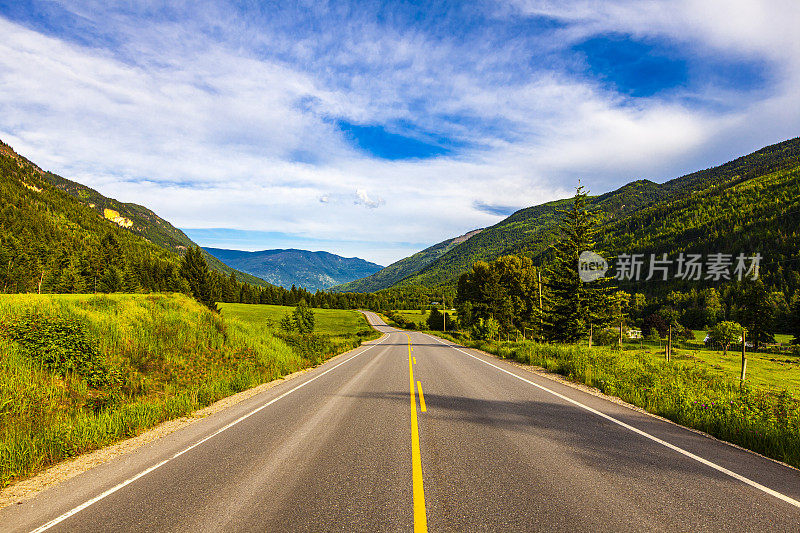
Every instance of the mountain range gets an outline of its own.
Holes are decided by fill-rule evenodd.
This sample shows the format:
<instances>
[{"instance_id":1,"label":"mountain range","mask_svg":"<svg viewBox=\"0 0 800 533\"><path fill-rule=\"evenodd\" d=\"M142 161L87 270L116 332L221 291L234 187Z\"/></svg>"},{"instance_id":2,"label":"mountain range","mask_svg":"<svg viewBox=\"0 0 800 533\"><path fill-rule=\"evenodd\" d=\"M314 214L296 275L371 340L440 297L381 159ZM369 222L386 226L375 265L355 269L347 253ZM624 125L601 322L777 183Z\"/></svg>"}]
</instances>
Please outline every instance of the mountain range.
<instances>
[{"instance_id":1,"label":"mountain range","mask_svg":"<svg viewBox=\"0 0 800 533\"><path fill-rule=\"evenodd\" d=\"M647 180L636 180L608 193L590 197L588 204L599 221L598 248L613 257L620 253L667 254L690 253L761 253L769 263L764 269L765 277L774 289L791 296L800 286L800 152L800 138L794 138L762 149L719 166L691 173L660 184ZM546 262L560 216L559 211L570 203L572 199L563 199L519 210L495 225L484 229L459 242L445 241L391 265L367 278L336 287L333 290L375 291L392 287L422 287L453 286L459 276L478 260L488 261L507 254L523 254L532 257L537 264ZM679 282L660 285L663 290L678 288Z\"/></svg>"},{"instance_id":2,"label":"mountain range","mask_svg":"<svg viewBox=\"0 0 800 533\"><path fill-rule=\"evenodd\" d=\"M598 248L611 258L622 253L662 254L695 253L761 253L764 257L763 276L772 289L793 296L800 285L800 137L763 148L719 166L688 174L660 184L640 178L610 192L588 198L588 205L599 221ZM175 290L175 270L181 251L194 244L183 232L143 206L107 198L95 190L41 169L0 141L0 282L0 292L50 291L55 292L80 292L105 282L124 290ZM384 268L364 260L343 258L330 253L295 250L267 250L258 253L206 248L203 252L212 268L242 281L263 286L274 284L339 291L372 292L387 289L453 287L460 274L469 269L476 260L488 261L507 254L525 254L537 264L547 263L560 213L572 200L564 199L522 209L492 226L441 242ZM663 291L684 288L679 281L657 286ZM100 274L112 277L101 281Z\"/></svg>"},{"instance_id":3,"label":"mountain range","mask_svg":"<svg viewBox=\"0 0 800 533\"><path fill-rule=\"evenodd\" d=\"M455 247L480 233L482 229L477 229L458 237L441 242L425 249L409 257L400 260L380 270L369 276L336 286L335 290L342 292L371 292L390 287L419 272L428 265Z\"/></svg>"},{"instance_id":4,"label":"mountain range","mask_svg":"<svg viewBox=\"0 0 800 533\"><path fill-rule=\"evenodd\" d=\"M312 291L329 289L330 287L368 276L382 269L380 265L358 258L347 258L323 251L310 251L294 249L276 249L250 252L246 251L212 248L203 248L207 253L230 266L284 288L289 288L293 286L302 287Z\"/></svg>"}]
</instances>

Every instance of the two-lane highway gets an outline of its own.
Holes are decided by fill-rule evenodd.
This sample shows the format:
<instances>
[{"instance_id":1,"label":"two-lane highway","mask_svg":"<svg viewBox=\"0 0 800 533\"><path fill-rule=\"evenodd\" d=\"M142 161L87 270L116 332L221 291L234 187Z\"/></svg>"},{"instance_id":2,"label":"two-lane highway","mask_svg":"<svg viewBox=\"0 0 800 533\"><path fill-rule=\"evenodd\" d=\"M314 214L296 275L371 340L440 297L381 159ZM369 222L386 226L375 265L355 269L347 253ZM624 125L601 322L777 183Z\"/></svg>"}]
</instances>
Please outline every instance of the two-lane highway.
<instances>
[{"instance_id":1,"label":"two-lane highway","mask_svg":"<svg viewBox=\"0 0 800 533\"><path fill-rule=\"evenodd\" d=\"M148 445L57 485L29 501L0 510L0 529L16 531L209 531L500 531L678 530L793 531L800 530L800 472L794 469L476 352L419 332L405 332L385 326L375 314L367 313L368 319L386 334L380 339Z\"/></svg>"}]
</instances>

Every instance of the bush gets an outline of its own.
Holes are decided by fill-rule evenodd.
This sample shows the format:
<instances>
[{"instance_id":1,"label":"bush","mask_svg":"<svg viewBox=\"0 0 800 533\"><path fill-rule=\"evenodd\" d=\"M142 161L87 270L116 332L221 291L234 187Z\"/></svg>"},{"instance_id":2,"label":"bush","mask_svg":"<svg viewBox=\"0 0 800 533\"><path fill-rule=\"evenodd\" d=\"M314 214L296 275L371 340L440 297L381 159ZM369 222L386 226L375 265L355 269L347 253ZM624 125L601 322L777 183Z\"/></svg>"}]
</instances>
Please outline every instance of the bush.
<instances>
[{"instance_id":1,"label":"bush","mask_svg":"<svg viewBox=\"0 0 800 533\"><path fill-rule=\"evenodd\" d=\"M493 318L491 317L485 320L480 318L474 325L470 333L472 338L480 340L488 340L497 339L499 334L500 328L499 323Z\"/></svg>"},{"instance_id":2,"label":"bush","mask_svg":"<svg viewBox=\"0 0 800 533\"><path fill-rule=\"evenodd\" d=\"M619 341L619 333L620 332L605 328L595 332L593 338L593 343L599 346L604 346L617 345Z\"/></svg>"},{"instance_id":3,"label":"bush","mask_svg":"<svg viewBox=\"0 0 800 533\"><path fill-rule=\"evenodd\" d=\"M110 368L94 343L88 338L83 324L70 317L48 316L32 311L10 319L7 323L3 324L0 333L8 339L17 342L23 354L42 365L53 373L63 376L74 373L86 379L88 385L93 388L100 388L119 385L120 375L118 370Z\"/></svg>"}]
</instances>

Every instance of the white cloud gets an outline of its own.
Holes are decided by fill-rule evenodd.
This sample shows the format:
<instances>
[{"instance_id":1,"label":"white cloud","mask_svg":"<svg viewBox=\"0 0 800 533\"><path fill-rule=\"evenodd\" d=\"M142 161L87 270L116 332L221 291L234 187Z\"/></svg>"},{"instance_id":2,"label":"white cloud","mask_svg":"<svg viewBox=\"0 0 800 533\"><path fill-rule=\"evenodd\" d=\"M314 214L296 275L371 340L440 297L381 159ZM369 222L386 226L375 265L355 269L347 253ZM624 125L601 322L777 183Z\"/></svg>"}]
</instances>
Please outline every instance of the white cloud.
<instances>
[{"instance_id":1,"label":"white cloud","mask_svg":"<svg viewBox=\"0 0 800 533\"><path fill-rule=\"evenodd\" d=\"M362 205L368 208L374 209L381 206L385 204L385 200L380 197L370 198L366 190L364 189L357 189L354 202L355 205Z\"/></svg>"},{"instance_id":2,"label":"white cloud","mask_svg":"<svg viewBox=\"0 0 800 533\"><path fill-rule=\"evenodd\" d=\"M115 33L123 44L113 50L76 44L0 19L0 137L43 167L96 188L110 196L147 205L179 227L279 231L313 239L341 241L338 249L386 264L408 251L401 243L433 243L501 220L475 205L531 205L569 195L579 176L597 194L636 178L667 179L797 135L800 124L800 42L794 27L800 16L796 2L739 3L634 1L580 2L518 2L498 16L517 17L538 14L562 18L570 24L535 43L542 56L598 33L619 32L643 36L666 36L688 46L770 62L776 70L769 88L755 96L718 92L691 95L720 105L699 109L677 100L628 100L586 79L571 77L558 68L516 69L513 64L525 51L514 41L500 47L490 41L461 44L413 29L398 31L360 20L350 28L326 28L313 38L255 26L220 7L194 20L167 23L135 20L90 3L80 14ZM462 140L467 146L455 155L422 160L389 161L371 158L351 146L334 125L336 117L363 124L410 123L425 131ZM205 37L204 23L224 37ZM353 203L373 209L353 209Z\"/></svg>"}]
</instances>

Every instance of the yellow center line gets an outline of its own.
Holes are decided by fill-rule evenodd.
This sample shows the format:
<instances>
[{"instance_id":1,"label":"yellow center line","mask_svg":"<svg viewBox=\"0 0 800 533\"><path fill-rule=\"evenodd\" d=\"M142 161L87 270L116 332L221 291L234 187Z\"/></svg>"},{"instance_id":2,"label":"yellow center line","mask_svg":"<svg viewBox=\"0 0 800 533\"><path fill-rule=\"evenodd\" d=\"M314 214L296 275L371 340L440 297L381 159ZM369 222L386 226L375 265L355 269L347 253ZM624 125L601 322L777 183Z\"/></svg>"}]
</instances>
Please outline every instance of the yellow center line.
<instances>
[{"instance_id":1,"label":"yellow center line","mask_svg":"<svg viewBox=\"0 0 800 533\"><path fill-rule=\"evenodd\" d=\"M416 359L417 358L413 357L413 364L417 364Z\"/></svg>"},{"instance_id":2,"label":"yellow center line","mask_svg":"<svg viewBox=\"0 0 800 533\"><path fill-rule=\"evenodd\" d=\"M426 405L424 399L422 387L420 381L417 381L418 391L419 391L420 403L421 412L426 412Z\"/></svg>"},{"instance_id":3,"label":"yellow center line","mask_svg":"<svg viewBox=\"0 0 800 533\"><path fill-rule=\"evenodd\" d=\"M413 352L414 351L410 336L407 332L406 334L408 338L408 342L409 352Z\"/></svg>"},{"instance_id":4,"label":"yellow center line","mask_svg":"<svg viewBox=\"0 0 800 533\"><path fill-rule=\"evenodd\" d=\"M411 415L412 453L412 485L414 528L415 533L420 533L427 532L427 521L424 495L423 482L417 413L417 406L416 402L411 351L409 344L410 399Z\"/></svg>"}]
</instances>

